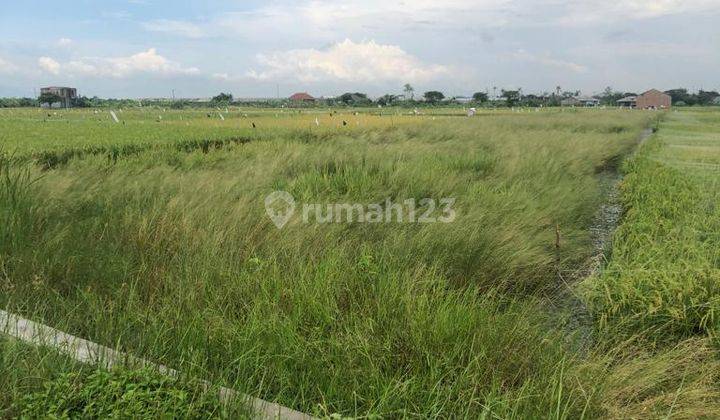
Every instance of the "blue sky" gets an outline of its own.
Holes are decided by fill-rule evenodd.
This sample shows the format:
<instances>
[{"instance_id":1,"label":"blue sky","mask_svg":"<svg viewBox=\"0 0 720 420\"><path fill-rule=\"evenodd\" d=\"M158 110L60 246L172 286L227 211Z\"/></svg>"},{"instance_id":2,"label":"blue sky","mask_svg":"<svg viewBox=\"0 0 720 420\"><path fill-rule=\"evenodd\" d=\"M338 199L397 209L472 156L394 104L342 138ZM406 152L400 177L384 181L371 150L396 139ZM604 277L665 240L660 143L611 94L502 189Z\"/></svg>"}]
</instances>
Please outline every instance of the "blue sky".
<instances>
[{"instance_id":1,"label":"blue sky","mask_svg":"<svg viewBox=\"0 0 720 420\"><path fill-rule=\"evenodd\" d=\"M553 91L556 86L595 94L608 85L620 90L667 89L677 87L720 89L720 0L635 0L622 2L539 0L434 0L394 1L386 0L206 1L202 2L157 0L63 1L27 0L3 4L0 13L0 96L32 96L35 88L45 85L72 85L85 95L107 97L169 97L174 89L177 97L208 97L225 90L242 97L274 97L278 86L283 97L300 90L316 95L332 95L348 91L361 91L375 95L400 92L404 83L411 83L419 92L435 88L451 95L467 95L490 88L522 88L526 92Z\"/></svg>"}]
</instances>

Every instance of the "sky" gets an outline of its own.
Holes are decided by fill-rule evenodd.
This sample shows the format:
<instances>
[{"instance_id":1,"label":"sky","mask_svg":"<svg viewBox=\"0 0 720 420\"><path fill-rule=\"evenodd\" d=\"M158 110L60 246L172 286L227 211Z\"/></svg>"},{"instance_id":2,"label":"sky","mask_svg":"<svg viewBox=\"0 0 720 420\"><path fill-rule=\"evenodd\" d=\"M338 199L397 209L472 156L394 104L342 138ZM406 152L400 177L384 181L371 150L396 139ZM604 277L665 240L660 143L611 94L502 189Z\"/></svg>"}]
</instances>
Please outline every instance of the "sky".
<instances>
[{"instance_id":1,"label":"sky","mask_svg":"<svg viewBox=\"0 0 720 420\"><path fill-rule=\"evenodd\" d=\"M620 91L643 91L650 88L720 89L720 0L583 0L573 1L551 0L381 0L207 1L133 0L75 1L26 0L4 1L0 9L0 96L34 96L39 87L49 85L74 86L85 96L144 98L159 97L199 98L227 91L238 97L276 97L304 90L315 96L333 96L350 90L376 95L401 93L404 83L410 83L418 93L437 89L449 96L470 95L475 92L522 88L525 93L552 92L557 87L593 95L608 86Z\"/></svg>"}]
</instances>

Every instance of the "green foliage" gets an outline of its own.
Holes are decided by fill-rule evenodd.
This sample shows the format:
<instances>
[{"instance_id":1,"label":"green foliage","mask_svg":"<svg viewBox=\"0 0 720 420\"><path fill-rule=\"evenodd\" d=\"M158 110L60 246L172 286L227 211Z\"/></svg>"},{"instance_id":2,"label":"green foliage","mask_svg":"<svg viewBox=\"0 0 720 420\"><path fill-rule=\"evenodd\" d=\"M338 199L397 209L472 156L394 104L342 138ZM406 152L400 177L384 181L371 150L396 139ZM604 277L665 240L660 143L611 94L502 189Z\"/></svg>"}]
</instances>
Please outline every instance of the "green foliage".
<instances>
[{"instance_id":1,"label":"green foliage","mask_svg":"<svg viewBox=\"0 0 720 420\"><path fill-rule=\"evenodd\" d=\"M445 97L445 96L442 92L436 91L429 91L424 93L423 97L427 103L433 104L437 104L441 102Z\"/></svg>"},{"instance_id":2,"label":"green foliage","mask_svg":"<svg viewBox=\"0 0 720 420\"><path fill-rule=\"evenodd\" d=\"M681 106L689 105L687 106L697 105L704 106L713 105L716 98L720 97L720 93L713 91L705 91L701 89L696 94L689 93L687 89L683 88L676 89L672 89L665 92L671 96L673 104L683 103Z\"/></svg>"},{"instance_id":3,"label":"green foliage","mask_svg":"<svg viewBox=\"0 0 720 420\"><path fill-rule=\"evenodd\" d=\"M97 370L89 373L85 371L59 374L45 383L42 390L30 393L15 402L10 410L23 418L195 418L230 417L222 408L217 387L206 390L204 384L196 380L183 380L166 377L150 369L130 370L122 368L117 368L111 371Z\"/></svg>"},{"instance_id":4,"label":"green foliage","mask_svg":"<svg viewBox=\"0 0 720 420\"><path fill-rule=\"evenodd\" d=\"M383 96L379 98L378 98L377 102L379 105L386 106L390 106L395 102L396 102L398 98L397 95L387 94Z\"/></svg>"},{"instance_id":5,"label":"green foliage","mask_svg":"<svg viewBox=\"0 0 720 420\"><path fill-rule=\"evenodd\" d=\"M501 92L501 97L505 98L505 102L508 107L512 107L516 105L517 105L520 100L520 91L518 90L504 90L504 88Z\"/></svg>"},{"instance_id":6,"label":"green foliage","mask_svg":"<svg viewBox=\"0 0 720 420\"><path fill-rule=\"evenodd\" d=\"M37 107L38 103L37 99L31 98L0 98L0 108L10 108L33 107Z\"/></svg>"},{"instance_id":7,"label":"green foliage","mask_svg":"<svg viewBox=\"0 0 720 420\"><path fill-rule=\"evenodd\" d=\"M229 104L233 102L233 95L229 93L220 93L219 95L215 96L212 98L212 102L216 104L221 104L225 105Z\"/></svg>"},{"instance_id":8,"label":"green foliage","mask_svg":"<svg viewBox=\"0 0 720 420\"><path fill-rule=\"evenodd\" d=\"M480 103L484 103L488 101L488 94L484 92L475 92L472 97L474 101Z\"/></svg>"},{"instance_id":9,"label":"green foliage","mask_svg":"<svg viewBox=\"0 0 720 420\"><path fill-rule=\"evenodd\" d=\"M336 98L339 102L346 105L361 106L367 106L373 102L368 98L366 94L357 92L353 93L348 92L341 95Z\"/></svg>"},{"instance_id":10,"label":"green foliage","mask_svg":"<svg viewBox=\"0 0 720 420\"><path fill-rule=\"evenodd\" d=\"M41 104L46 104L50 106L54 104L62 101L62 99L59 95L52 93L45 92L47 93L43 93L39 96L38 101Z\"/></svg>"}]
</instances>

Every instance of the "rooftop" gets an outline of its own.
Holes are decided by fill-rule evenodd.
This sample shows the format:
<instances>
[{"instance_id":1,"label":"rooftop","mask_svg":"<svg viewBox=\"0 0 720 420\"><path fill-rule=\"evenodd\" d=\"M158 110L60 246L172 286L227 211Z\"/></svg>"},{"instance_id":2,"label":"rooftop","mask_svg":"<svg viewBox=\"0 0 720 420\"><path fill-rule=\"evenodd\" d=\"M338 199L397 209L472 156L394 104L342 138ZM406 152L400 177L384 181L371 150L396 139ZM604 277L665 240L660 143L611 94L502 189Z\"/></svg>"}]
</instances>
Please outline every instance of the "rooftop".
<instances>
[{"instance_id":1,"label":"rooftop","mask_svg":"<svg viewBox=\"0 0 720 420\"><path fill-rule=\"evenodd\" d=\"M312 100L316 99L314 97L305 92L299 92L301 93L296 93L292 95L289 99L295 101Z\"/></svg>"},{"instance_id":2,"label":"rooftop","mask_svg":"<svg viewBox=\"0 0 720 420\"><path fill-rule=\"evenodd\" d=\"M629 96L622 98L616 101L619 102L632 102L636 101L637 97L635 96Z\"/></svg>"}]
</instances>

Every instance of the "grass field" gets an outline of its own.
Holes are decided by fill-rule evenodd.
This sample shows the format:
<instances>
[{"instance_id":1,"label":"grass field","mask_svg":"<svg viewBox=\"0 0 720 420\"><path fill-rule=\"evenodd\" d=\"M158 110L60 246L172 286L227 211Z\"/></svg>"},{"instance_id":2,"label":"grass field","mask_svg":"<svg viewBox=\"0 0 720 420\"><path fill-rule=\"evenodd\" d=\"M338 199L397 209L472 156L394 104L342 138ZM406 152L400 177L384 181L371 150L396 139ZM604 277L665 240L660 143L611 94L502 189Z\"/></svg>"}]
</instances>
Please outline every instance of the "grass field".
<instances>
[{"instance_id":1,"label":"grass field","mask_svg":"<svg viewBox=\"0 0 720 420\"><path fill-rule=\"evenodd\" d=\"M660 114L614 110L487 111L473 118L460 117L457 111L415 116L369 109L356 115L269 110L254 114L232 109L222 121L216 111L124 110L121 125L91 111L70 111L49 116L38 111L0 110L1 183L0 196L0 304L6 309L79 336L172 366L187 373L316 415L529 418L618 417L673 414L709 414L718 397L713 380L717 365L713 336L717 271L717 188L711 170L719 117L715 111L670 113L656 135L627 164L621 199L628 210L613 247L611 263L581 287L591 315L592 344L566 320L579 308L558 302L559 274L579 270L594 253L591 229L607 188L603 174L614 171L635 148L642 130L655 124ZM377 203L454 197L457 218L451 223L303 223L297 218L278 230L265 214L264 198L274 190L287 190L299 203ZM15 395L37 386L37 382L5 381ZM56 382L66 368L51 366L39 375ZM671 232L675 245L664 245Z\"/></svg>"},{"instance_id":2,"label":"grass field","mask_svg":"<svg viewBox=\"0 0 720 420\"><path fill-rule=\"evenodd\" d=\"M68 110L19 109L0 109L0 142L6 150L14 150L24 155L36 152L93 149L99 147L121 147L125 146L148 147L191 141L265 137L296 131L311 131L317 133L328 133L343 128L347 131L397 125L417 119L412 110L395 108L372 109L264 109L231 107L213 109L177 110L158 108L138 108L114 111L120 122L115 124L109 110L74 109ZM439 118L462 115L462 110L449 109L445 110L422 110L423 115ZM510 111L495 111L496 115Z\"/></svg>"}]
</instances>

